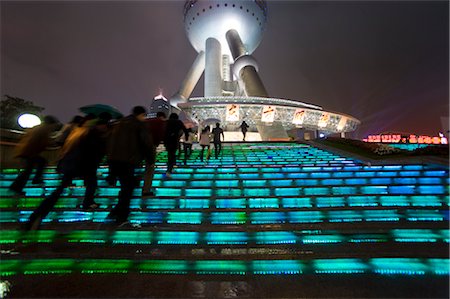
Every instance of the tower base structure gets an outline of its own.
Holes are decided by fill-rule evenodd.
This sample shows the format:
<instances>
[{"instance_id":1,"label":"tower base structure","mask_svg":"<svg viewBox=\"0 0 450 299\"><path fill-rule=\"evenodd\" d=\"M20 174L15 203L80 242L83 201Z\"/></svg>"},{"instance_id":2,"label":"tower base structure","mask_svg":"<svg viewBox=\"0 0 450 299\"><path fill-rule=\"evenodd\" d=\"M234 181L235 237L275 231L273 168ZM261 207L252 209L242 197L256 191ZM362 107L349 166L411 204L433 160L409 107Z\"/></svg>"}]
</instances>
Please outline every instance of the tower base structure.
<instances>
[{"instance_id":1,"label":"tower base structure","mask_svg":"<svg viewBox=\"0 0 450 299\"><path fill-rule=\"evenodd\" d=\"M203 123L206 120L214 119L221 123L222 128L226 131L240 131L239 127L244 120L249 126L249 131L257 131L260 135L262 141L289 140L287 131L296 128L300 128L310 131L319 131L326 135L339 133L338 134L354 131L361 122L352 116L324 110L319 106L293 100L276 98L254 97L228 97L206 97L190 98L187 102L176 105L187 114L187 116L199 124Z\"/></svg>"}]
</instances>

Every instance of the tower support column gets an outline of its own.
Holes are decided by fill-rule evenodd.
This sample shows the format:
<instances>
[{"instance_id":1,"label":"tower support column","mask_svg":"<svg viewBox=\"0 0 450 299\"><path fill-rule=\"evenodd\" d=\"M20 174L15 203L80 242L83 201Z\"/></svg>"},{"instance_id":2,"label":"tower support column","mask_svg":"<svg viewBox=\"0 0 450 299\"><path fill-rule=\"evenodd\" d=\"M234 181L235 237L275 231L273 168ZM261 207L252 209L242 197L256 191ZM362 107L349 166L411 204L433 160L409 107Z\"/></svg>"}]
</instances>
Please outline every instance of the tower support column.
<instances>
[{"instance_id":1,"label":"tower support column","mask_svg":"<svg viewBox=\"0 0 450 299\"><path fill-rule=\"evenodd\" d=\"M205 68L205 51L200 51L182 83L180 89L176 94L171 97L170 102L173 105L180 103L186 102L189 98L192 93L202 74Z\"/></svg>"},{"instance_id":2,"label":"tower support column","mask_svg":"<svg viewBox=\"0 0 450 299\"><path fill-rule=\"evenodd\" d=\"M206 40L205 51L205 80L204 93L205 97L222 96L222 62L221 47L220 42L213 38L209 38Z\"/></svg>"},{"instance_id":3,"label":"tower support column","mask_svg":"<svg viewBox=\"0 0 450 299\"><path fill-rule=\"evenodd\" d=\"M261 80L257 71L258 67L256 60L250 55L248 55L245 47L237 31L233 29L226 32L226 38L231 52L235 61L233 67L233 73L244 86L244 91L247 96L251 96L268 97L268 94Z\"/></svg>"}]
</instances>

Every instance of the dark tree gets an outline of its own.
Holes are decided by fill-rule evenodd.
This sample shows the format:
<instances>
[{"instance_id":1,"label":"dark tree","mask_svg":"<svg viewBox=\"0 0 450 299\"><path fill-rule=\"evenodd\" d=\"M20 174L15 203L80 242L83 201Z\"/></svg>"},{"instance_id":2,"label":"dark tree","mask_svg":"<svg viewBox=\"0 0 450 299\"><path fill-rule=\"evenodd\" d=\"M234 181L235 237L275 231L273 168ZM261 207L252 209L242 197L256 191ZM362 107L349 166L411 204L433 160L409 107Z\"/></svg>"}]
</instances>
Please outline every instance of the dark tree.
<instances>
[{"instance_id":1,"label":"dark tree","mask_svg":"<svg viewBox=\"0 0 450 299\"><path fill-rule=\"evenodd\" d=\"M28 101L21 98L4 95L4 99L1 100L0 105L0 127L10 129L20 129L17 120L18 116L24 113L32 113L40 116L40 114L45 108L35 105L32 101Z\"/></svg>"}]
</instances>

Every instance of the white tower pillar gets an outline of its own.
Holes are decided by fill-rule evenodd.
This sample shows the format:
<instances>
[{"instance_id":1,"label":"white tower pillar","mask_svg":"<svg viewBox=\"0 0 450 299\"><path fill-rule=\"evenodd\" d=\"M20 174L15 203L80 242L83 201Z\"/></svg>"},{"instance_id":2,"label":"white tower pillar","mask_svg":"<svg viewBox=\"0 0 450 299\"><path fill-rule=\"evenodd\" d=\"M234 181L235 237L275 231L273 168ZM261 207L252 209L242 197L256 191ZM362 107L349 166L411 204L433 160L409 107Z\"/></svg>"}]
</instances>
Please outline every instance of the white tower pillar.
<instances>
[{"instance_id":1,"label":"white tower pillar","mask_svg":"<svg viewBox=\"0 0 450 299\"><path fill-rule=\"evenodd\" d=\"M243 82L245 92L247 96L252 96L267 97L268 95L263 83L258 74L258 66L256 60L250 55L248 55L244 45L237 31L231 28L226 34L226 38L231 52L235 61L233 67L233 72L239 81Z\"/></svg>"},{"instance_id":2,"label":"white tower pillar","mask_svg":"<svg viewBox=\"0 0 450 299\"><path fill-rule=\"evenodd\" d=\"M205 77L204 96L207 97L222 96L222 73L221 46L220 42L213 38L209 38L206 40L205 51Z\"/></svg>"},{"instance_id":3,"label":"white tower pillar","mask_svg":"<svg viewBox=\"0 0 450 299\"><path fill-rule=\"evenodd\" d=\"M170 102L173 106L181 102L186 102L189 98L192 93L202 74L205 68L205 55L204 51L200 51L197 56L185 78L182 83L177 93L171 97Z\"/></svg>"}]
</instances>

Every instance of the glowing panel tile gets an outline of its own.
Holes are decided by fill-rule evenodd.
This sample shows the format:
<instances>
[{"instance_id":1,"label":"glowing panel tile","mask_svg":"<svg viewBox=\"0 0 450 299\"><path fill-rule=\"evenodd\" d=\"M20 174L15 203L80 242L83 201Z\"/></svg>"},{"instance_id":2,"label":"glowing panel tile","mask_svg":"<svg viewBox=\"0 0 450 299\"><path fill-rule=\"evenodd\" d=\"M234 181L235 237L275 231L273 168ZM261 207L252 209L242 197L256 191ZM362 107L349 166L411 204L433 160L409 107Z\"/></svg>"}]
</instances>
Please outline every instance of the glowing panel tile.
<instances>
[{"instance_id":1,"label":"glowing panel tile","mask_svg":"<svg viewBox=\"0 0 450 299\"><path fill-rule=\"evenodd\" d=\"M262 178L269 179L280 179L284 178L285 175L282 173L263 173L262 176Z\"/></svg>"},{"instance_id":2,"label":"glowing panel tile","mask_svg":"<svg viewBox=\"0 0 450 299\"><path fill-rule=\"evenodd\" d=\"M257 231L259 232L255 232L255 240L257 244L293 244L297 243L298 238L297 235L291 232L281 231Z\"/></svg>"},{"instance_id":3,"label":"glowing panel tile","mask_svg":"<svg viewBox=\"0 0 450 299\"><path fill-rule=\"evenodd\" d=\"M195 262L195 270L196 274L236 274L245 275L247 270L245 261L227 260L226 261L220 260L200 260Z\"/></svg>"},{"instance_id":4,"label":"glowing panel tile","mask_svg":"<svg viewBox=\"0 0 450 299\"><path fill-rule=\"evenodd\" d=\"M302 237L302 243L307 244L323 244L336 243L340 243L344 241L343 237L339 235L306 235Z\"/></svg>"},{"instance_id":5,"label":"glowing panel tile","mask_svg":"<svg viewBox=\"0 0 450 299\"><path fill-rule=\"evenodd\" d=\"M358 222L363 220L363 218L360 212L359 211L341 210L339 211L329 211L328 213L328 217L330 222Z\"/></svg>"},{"instance_id":6,"label":"glowing panel tile","mask_svg":"<svg viewBox=\"0 0 450 299\"><path fill-rule=\"evenodd\" d=\"M50 260L36 259L27 262L22 266L23 274L27 275L36 274L40 275L47 274L67 274L72 273L72 270L75 264L75 261L71 259L54 259Z\"/></svg>"},{"instance_id":7,"label":"glowing panel tile","mask_svg":"<svg viewBox=\"0 0 450 299\"><path fill-rule=\"evenodd\" d=\"M365 177L369 178L377 176L376 175L376 173L372 171L363 171L365 172L357 171L359 172L355 172L354 175L356 177Z\"/></svg>"},{"instance_id":8,"label":"glowing panel tile","mask_svg":"<svg viewBox=\"0 0 450 299\"><path fill-rule=\"evenodd\" d=\"M208 209L210 205L209 203L209 199L194 199L188 198L190 199L179 199L179 207L182 209Z\"/></svg>"},{"instance_id":9,"label":"glowing panel tile","mask_svg":"<svg viewBox=\"0 0 450 299\"><path fill-rule=\"evenodd\" d=\"M239 181L237 180L216 180L214 183L216 187L238 187L239 183Z\"/></svg>"},{"instance_id":10,"label":"glowing panel tile","mask_svg":"<svg viewBox=\"0 0 450 299\"><path fill-rule=\"evenodd\" d=\"M366 273L369 269L367 265L358 259L346 258L340 259L318 259L313 261L314 272L320 274L347 274Z\"/></svg>"},{"instance_id":11,"label":"glowing panel tile","mask_svg":"<svg viewBox=\"0 0 450 299\"><path fill-rule=\"evenodd\" d=\"M216 202L216 208L223 209L233 208L237 209L241 209L246 208L246 200L243 198L234 199L230 198L231 199L217 199Z\"/></svg>"},{"instance_id":12,"label":"glowing panel tile","mask_svg":"<svg viewBox=\"0 0 450 299\"><path fill-rule=\"evenodd\" d=\"M188 184L192 187L211 187L211 181L207 180L203 180L205 181L192 181Z\"/></svg>"},{"instance_id":13,"label":"glowing panel tile","mask_svg":"<svg viewBox=\"0 0 450 299\"><path fill-rule=\"evenodd\" d=\"M360 189L362 194L388 194L388 187L386 186L361 186Z\"/></svg>"},{"instance_id":14,"label":"glowing panel tile","mask_svg":"<svg viewBox=\"0 0 450 299\"><path fill-rule=\"evenodd\" d=\"M113 244L151 244L152 237L153 233L149 231L115 231L111 237L111 240Z\"/></svg>"},{"instance_id":15,"label":"glowing panel tile","mask_svg":"<svg viewBox=\"0 0 450 299\"><path fill-rule=\"evenodd\" d=\"M318 211L293 211L291 212L287 212L289 221L289 223L302 223L319 222L323 222L324 218L325 218L322 212Z\"/></svg>"},{"instance_id":16,"label":"glowing panel tile","mask_svg":"<svg viewBox=\"0 0 450 299\"><path fill-rule=\"evenodd\" d=\"M198 243L200 234L198 232L180 231L162 231L157 233L156 238L156 242L159 244L196 244Z\"/></svg>"},{"instance_id":17,"label":"glowing panel tile","mask_svg":"<svg viewBox=\"0 0 450 299\"><path fill-rule=\"evenodd\" d=\"M428 267L429 271L430 272L437 275L449 275L450 273L450 260L448 259L443 259L433 258L427 260Z\"/></svg>"},{"instance_id":18,"label":"glowing panel tile","mask_svg":"<svg viewBox=\"0 0 450 299\"><path fill-rule=\"evenodd\" d=\"M252 197L261 196L270 196L271 190L270 188L247 188L243 190L243 195L246 196Z\"/></svg>"},{"instance_id":19,"label":"glowing panel tile","mask_svg":"<svg viewBox=\"0 0 450 299\"><path fill-rule=\"evenodd\" d=\"M212 193L212 190L210 189L185 189L186 198L187 197L211 197Z\"/></svg>"},{"instance_id":20,"label":"glowing panel tile","mask_svg":"<svg viewBox=\"0 0 450 299\"><path fill-rule=\"evenodd\" d=\"M156 196L165 196L176 197L180 197L181 195L181 189L169 188L155 188L155 192Z\"/></svg>"},{"instance_id":21,"label":"glowing panel tile","mask_svg":"<svg viewBox=\"0 0 450 299\"><path fill-rule=\"evenodd\" d=\"M392 184L392 182L393 178L371 178L370 180L369 178L370 184L375 185L387 185ZM396 179L395 177L394 180Z\"/></svg>"},{"instance_id":22,"label":"glowing panel tile","mask_svg":"<svg viewBox=\"0 0 450 299\"><path fill-rule=\"evenodd\" d=\"M175 199L161 199L163 200L157 199L149 199L145 205L147 209L158 209L156 210L165 209L173 209L176 207L176 203L177 203Z\"/></svg>"},{"instance_id":23,"label":"glowing panel tile","mask_svg":"<svg viewBox=\"0 0 450 299\"><path fill-rule=\"evenodd\" d=\"M250 220L252 224L264 224L281 223L285 223L286 221L286 216L284 212L254 212L250 213Z\"/></svg>"},{"instance_id":24,"label":"glowing panel tile","mask_svg":"<svg viewBox=\"0 0 450 299\"><path fill-rule=\"evenodd\" d=\"M393 275L391 274L410 275L423 275L427 272L427 267L422 263L420 259L416 258L373 258L369 260L374 272L380 274L386 274Z\"/></svg>"},{"instance_id":25,"label":"glowing panel tile","mask_svg":"<svg viewBox=\"0 0 450 299\"><path fill-rule=\"evenodd\" d=\"M220 245L225 244L247 244L248 240L248 238L247 233L243 232L207 232L205 237L207 244L216 244Z\"/></svg>"},{"instance_id":26,"label":"glowing panel tile","mask_svg":"<svg viewBox=\"0 0 450 299\"><path fill-rule=\"evenodd\" d=\"M344 197L317 197L316 199L316 203L317 207L341 207L345 206L345 202Z\"/></svg>"},{"instance_id":27,"label":"glowing panel tile","mask_svg":"<svg viewBox=\"0 0 450 299\"><path fill-rule=\"evenodd\" d=\"M228 189L222 188L224 189L216 189L215 191L215 195L219 197L231 197L242 196L242 190L240 189L236 189L226 188Z\"/></svg>"},{"instance_id":28,"label":"glowing panel tile","mask_svg":"<svg viewBox=\"0 0 450 299\"><path fill-rule=\"evenodd\" d=\"M195 224L201 224L202 222L202 213L200 212L168 212L167 215L167 223L171 224L174 223Z\"/></svg>"},{"instance_id":29,"label":"glowing panel tile","mask_svg":"<svg viewBox=\"0 0 450 299\"><path fill-rule=\"evenodd\" d=\"M377 197L375 196L348 196L347 198L348 204L349 206L354 207L363 207L368 206L366 207L374 206L378 206Z\"/></svg>"},{"instance_id":30,"label":"glowing panel tile","mask_svg":"<svg viewBox=\"0 0 450 299\"><path fill-rule=\"evenodd\" d=\"M389 194L415 194L415 186L413 185L404 185L402 186L389 186L388 189Z\"/></svg>"},{"instance_id":31,"label":"glowing panel tile","mask_svg":"<svg viewBox=\"0 0 450 299\"><path fill-rule=\"evenodd\" d=\"M441 184L443 183L441 179L442 178L427 177L425 178L418 178L420 184Z\"/></svg>"},{"instance_id":32,"label":"glowing panel tile","mask_svg":"<svg viewBox=\"0 0 450 299\"><path fill-rule=\"evenodd\" d=\"M420 172L418 171L400 171L399 174L401 177L416 177L420 176Z\"/></svg>"},{"instance_id":33,"label":"glowing panel tile","mask_svg":"<svg viewBox=\"0 0 450 299\"><path fill-rule=\"evenodd\" d=\"M101 231L81 230L77 230L69 233L67 237L68 242L73 243L106 243L106 242L108 238L108 233L105 231Z\"/></svg>"},{"instance_id":34,"label":"glowing panel tile","mask_svg":"<svg viewBox=\"0 0 450 299\"><path fill-rule=\"evenodd\" d=\"M408 206L410 205L409 201L409 197L405 196L393 196L387 195L389 196L380 196L380 204L383 206Z\"/></svg>"},{"instance_id":35,"label":"glowing panel tile","mask_svg":"<svg viewBox=\"0 0 450 299\"><path fill-rule=\"evenodd\" d=\"M300 180L296 180L295 183L298 186L318 186L320 185L320 181L316 179L302 179Z\"/></svg>"},{"instance_id":36,"label":"glowing panel tile","mask_svg":"<svg viewBox=\"0 0 450 299\"><path fill-rule=\"evenodd\" d=\"M444 221L444 217L442 213L438 210L407 210L407 213L406 211L407 216L406 216L409 221Z\"/></svg>"},{"instance_id":37,"label":"glowing panel tile","mask_svg":"<svg viewBox=\"0 0 450 299\"><path fill-rule=\"evenodd\" d=\"M389 236L386 234L353 234L355 235L351 235L348 239L348 242L355 243L371 243L386 242L389 240Z\"/></svg>"},{"instance_id":38,"label":"glowing panel tile","mask_svg":"<svg viewBox=\"0 0 450 299\"><path fill-rule=\"evenodd\" d=\"M353 194L357 193L357 189L356 187L352 187L346 186L348 187L332 187L331 189L331 193L334 195L338 195Z\"/></svg>"},{"instance_id":39,"label":"glowing panel tile","mask_svg":"<svg viewBox=\"0 0 450 299\"><path fill-rule=\"evenodd\" d=\"M210 220L212 224L242 224L246 223L247 217L245 212L212 212L210 216Z\"/></svg>"},{"instance_id":40,"label":"glowing panel tile","mask_svg":"<svg viewBox=\"0 0 450 299\"><path fill-rule=\"evenodd\" d=\"M398 242L437 242L437 241L440 237L440 235L436 233L429 229L393 229L392 232L395 241Z\"/></svg>"},{"instance_id":41,"label":"glowing panel tile","mask_svg":"<svg viewBox=\"0 0 450 299\"><path fill-rule=\"evenodd\" d=\"M22 238L22 233L19 231L17 230L3 230L1 231L0 244L6 244L15 243Z\"/></svg>"},{"instance_id":42,"label":"glowing panel tile","mask_svg":"<svg viewBox=\"0 0 450 299\"><path fill-rule=\"evenodd\" d=\"M18 274L18 272L23 264L23 261L19 260L12 260L2 259L1 263L0 272L0 276L4 277Z\"/></svg>"},{"instance_id":43,"label":"glowing panel tile","mask_svg":"<svg viewBox=\"0 0 450 299\"><path fill-rule=\"evenodd\" d=\"M119 259L109 260L95 259L90 260L82 260L77 264L77 268L81 270L81 273L88 274L112 273L124 273L122 274L128 273L130 268L133 266L133 262L131 260Z\"/></svg>"},{"instance_id":44,"label":"glowing panel tile","mask_svg":"<svg viewBox=\"0 0 450 299\"><path fill-rule=\"evenodd\" d=\"M251 262L251 267L253 270L253 274L273 275L284 274L299 274L303 273L304 266L301 261L295 260L255 260Z\"/></svg>"},{"instance_id":45,"label":"glowing panel tile","mask_svg":"<svg viewBox=\"0 0 450 299\"><path fill-rule=\"evenodd\" d=\"M279 208L278 199L276 198L250 198L249 201L249 208Z\"/></svg>"},{"instance_id":46,"label":"glowing panel tile","mask_svg":"<svg viewBox=\"0 0 450 299\"><path fill-rule=\"evenodd\" d=\"M299 188L275 188L274 192L276 196L297 196L301 195L301 189Z\"/></svg>"},{"instance_id":47,"label":"glowing panel tile","mask_svg":"<svg viewBox=\"0 0 450 299\"><path fill-rule=\"evenodd\" d=\"M303 189L304 195L331 195L331 192L329 188L325 187L319 187L315 188L305 188Z\"/></svg>"},{"instance_id":48,"label":"glowing panel tile","mask_svg":"<svg viewBox=\"0 0 450 299\"><path fill-rule=\"evenodd\" d=\"M430 177L434 176L439 177L448 177L448 171L440 170L428 170L423 172L423 175Z\"/></svg>"},{"instance_id":49,"label":"glowing panel tile","mask_svg":"<svg viewBox=\"0 0 450 299\"><path fill-rule=\"evenodd\" d=\"M396 210L365 210L364 212L363 210L364 219L367 221L399 221L401 217Z\"/></svg>"},{"instance_id":50,"label":"glowing panel tile","mask_svg":"<svg viewBox=\"0 0 450 299\"><path fill-rule=\"evenodd\" d=\"M282 198L282 206L285 208L297 208L310 207L314 206L311 203L311 198L309 197L303 197L299 198Z\"/></svg>"},{"instance_id":51,"label":"glowing panel tile","mask_svg":"<svg viewBox=\"0 0 450 299\"><path fill-rule=\"evenodd\" d=\"M418 186L418 192L416 193L425 194L444 194L448 193L448 187L446 188L443 186L437 186L433 185L429 186L425 186L421 185L423 186Z\"/></svg>"},{"instance_id":52,"label":"glowing panel tile","mask_svg":"<svg viewBox=\"0 0 450 299\"><path fill-rule=\"evenodd\" d=\"M138 265L138 269L140 273L158 274L187 274L189 269L189 264L187 261L179 260L144 260Z\"/></svg>"}]
</instances>

